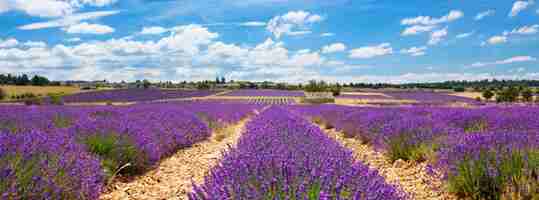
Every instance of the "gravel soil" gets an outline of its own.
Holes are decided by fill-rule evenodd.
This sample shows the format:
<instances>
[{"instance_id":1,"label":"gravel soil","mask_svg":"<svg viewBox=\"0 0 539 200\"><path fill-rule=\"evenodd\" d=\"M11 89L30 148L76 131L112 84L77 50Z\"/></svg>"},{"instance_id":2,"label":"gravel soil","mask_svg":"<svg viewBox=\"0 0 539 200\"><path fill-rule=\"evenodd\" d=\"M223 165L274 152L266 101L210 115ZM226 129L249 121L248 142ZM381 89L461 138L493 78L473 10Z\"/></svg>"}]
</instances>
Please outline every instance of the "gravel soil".
<instances>
[{"instance_id":1,"label":"gravel soil","mask_svg":"<svg viewBox=\"0 0 539 200\"><path fill-rule=\"evenodd\" d=\"M428 173L427 164L425 163L415 163L398 160L392 164L388 160L386 156L382 153L375 151L371 145L363 144L357 139L353 138L345 138L343 134L333 129L323 129L329 136L354 152L356 159L368 165L372 168L377 170L386 180L387 182L396 186L406 193L409 199L420 200L450 200L457 199L445 191L440 175L432 175ZM440 173L433 172L433 174L438 174Z\"/></svg>"},{"instance_id":2,"label":"gravel soil","mask_svg":"<svg viewBox=\"0 0 539 200\"><path fill-rule=\"evenodd\" d=\"M197 184L202 183L205 175L209 172L211 168L217 164L223 151L227 150L229 146L234 147L243 130L243 128L247 120L243 120L236 124L215 132L211 138L205 141L196 144L191 147L180 150L172 156L162 161L156 169L152 170L141 176L137 177L130 181L117 181L109 186L109 191L101 195L100 199L105 200L162 200L160 199L180 200L187 199L187 195L191 190L193 182Z\"/></svg>"}]
</instances>

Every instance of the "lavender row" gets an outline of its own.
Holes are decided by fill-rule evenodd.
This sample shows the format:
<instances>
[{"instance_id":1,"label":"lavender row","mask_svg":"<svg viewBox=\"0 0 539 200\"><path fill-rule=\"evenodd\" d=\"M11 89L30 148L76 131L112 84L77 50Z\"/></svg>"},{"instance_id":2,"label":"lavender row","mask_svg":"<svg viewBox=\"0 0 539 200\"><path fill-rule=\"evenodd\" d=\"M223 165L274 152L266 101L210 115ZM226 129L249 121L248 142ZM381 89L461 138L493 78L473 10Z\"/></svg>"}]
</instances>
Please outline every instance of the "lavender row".
<instances>
[{"instance_id":1,"label":"lavender row","mask_svg":"<svg viewBox=\"0 0 539 200\"><path fill-rule=\"evenodd\" d=\"M208 113L216 123L232 123L252 113L256 106L245 106L226 104L191 103L183 104L145 104L123 107L93 106L82 107L36 106L25 107L11 106L0 107L0 164L0 196L11 199L96 199L104 185L105 181L119 173L125 175L142 172L154 166L158 161L180 149L187 147L210 136L210 124L202 120L196 113Z\"/></svg>"},{"instance_id":2,"label":"lavender row","mask_svg":"<svg viewBox=\"0 0 539 200\"><path fill-rule=\"evenodd\" d=\"M242 96L240 97L249 96L256 97L260 96L275 97L303 97L305 96L303 91L297 91L277 90L271 90L267 89L263 90L249 89L244 89L240 90L235 90L228 93L224 94L224 96Z\"/></svg>"},{"instance_id":3,"label":"lavender row","mask_svg":"<svg viewBox=\"0 0 539 200\"><path fill-rule=\"evenodd\" d=\"M64 97L64 101L69 103L88 102L132 102L149 101L165 99L189 98L194 97L202 97L212 95L216 93L216 91L204 90L171 90L149 89L121 89L119 90L109 90L86 92L76 94L67 96Z\"/></svg>"},{"instance_id":4,"label":"lavender row","mask_svg":"<svg viewBox=\"0 0 539 200\"><path fill-rule=\"evenodd\" d=\"M292 114L282 108L272 107L262 113L246 125L246 130L240 139L237 147L226 152L223 159L219 165L212 169L202 185L196 186L194 192L190 194L190 199L403 199L402 195L393 186L386 184L383 178L363 164L355 162L351 152L329 138L319 129L300 117Z\"/></svg>"},{"instance_id":5,"label":"lavender row","mask_svg":"<svg viewBox=\"0 0 539 200\"><path fill-rule=\"evenodd\" d=\"M476 100L469 98L452 95L447 93L437 92L385 92L384 94L391 97L395 99L414 100L420 102L418 103L441 104L454 103L459 102L466 103L474 105L479 104Z\"/></svg>"},{"instance_id":6,"label":"lavender row","mask_svg":"<svg viewBox=\"0 0 539 200\"><path fill-rule=\"evenodd\" d=\"M370 143L378 150L385 153L393 161L399 159L417 161L421 162L426 161L444 174L450 191L463 198L482 199L498 199L502 198L531 199L539 197L539 180L537 176L539 172L539 119L535 116L539 114L539 107L488 107L475 109L432 107L384 108L358 108L339 106L326 105L317 107L305 107L299 106L289 107L294 111L310 118L328 127L334 127L343 132L349 137L354 137L366 143Z\"/></svg>"}]
</instances>

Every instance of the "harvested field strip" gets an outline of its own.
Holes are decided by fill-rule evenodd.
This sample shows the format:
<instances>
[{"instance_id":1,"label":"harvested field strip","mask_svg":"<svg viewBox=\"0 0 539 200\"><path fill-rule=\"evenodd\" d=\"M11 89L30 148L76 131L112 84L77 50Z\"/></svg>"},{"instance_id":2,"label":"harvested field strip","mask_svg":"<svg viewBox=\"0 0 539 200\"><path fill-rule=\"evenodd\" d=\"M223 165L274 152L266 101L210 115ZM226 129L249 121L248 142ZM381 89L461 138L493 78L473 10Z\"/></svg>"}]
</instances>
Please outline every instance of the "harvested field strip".
<instances>
[{"instance_id":1,"label":"harvested field strip","mask_svg":"<svg viewBox=\"0 0 539 200\"><path fill-rule=\"evenodd\" d=\"M343 133L336 131L333 129L325 129L321 128L326 134L354 152L356 159L368 165L373 169L378 170L379 174L384 177L389 184L393 184L395 185L407 193L409 199L420 200L434 200L438 199L441 200L456 199L446 192L441 181L441 177L428 174L428 167L426 163L411 163L398 160L392 165L382 153L376 151L370 146L366 144L362 144L358 139L350 138L345 138Z\"/></svg>"},{"instance_id":2,"label":"harvested field strip","mask_svg":"<svg viewBox=\"0 0 539 200\"><path fill-rule=\"evenodd\" d=\"M202 182L204 177L209 171L214 166L218 163L222 152L226 150L229 146L234 146L240 136L244 126L248 120L244 119L238 123L227 127L214 133L211 139L195 144L189 148L180 150L172 156L162 161L157 168L129 182L119 182L113 183L110 187L111 191L102 195L100 199L107 200L132 199L139 199L150 200L165 199L180 200L187 199L187 194L191 191L192 181L198 184Z\"/></svg>"}]
</instances>

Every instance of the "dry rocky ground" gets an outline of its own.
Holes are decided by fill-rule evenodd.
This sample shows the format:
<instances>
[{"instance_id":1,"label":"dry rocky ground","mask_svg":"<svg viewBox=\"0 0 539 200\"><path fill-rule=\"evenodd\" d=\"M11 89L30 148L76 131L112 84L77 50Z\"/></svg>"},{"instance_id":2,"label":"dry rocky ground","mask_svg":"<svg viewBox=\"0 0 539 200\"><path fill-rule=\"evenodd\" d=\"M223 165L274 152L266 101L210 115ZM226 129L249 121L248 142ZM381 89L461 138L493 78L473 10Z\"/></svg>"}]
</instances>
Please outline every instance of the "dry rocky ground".
<instances>
[{"instance_id":1,"label":"dry rocky ground","mask_svg":"<svg viewBox=\"0 0 539 200\"><path fill-rule=\"evenodd\" d=\"M160 199L180 200L187 199L187 196L191 189L193 181L198 184L203 182L204 176L209 172L211 168L217 164L221 156L221 153L227 149L229 145L234 146L239 138L247 120L244 120L239 123L215 132L211 139L196 144L189 148L180 150L172 156L162 161L157 168L129 182L116 182L109 186L111 191L102 195L100 199L105 200L162 200Z\"/></svg>"},{"instance_id":2,"label":"dry rocky ground","mask_svg":"<svg viewBox=\"0 0 539 200\"><path fill-rule=\"evenodd\" d=\"M368 165L372 168L378 170L380 174L385 178L388 183L395 185L406 193L410 199L419 200L451 200L455 198L446 192L439 176L432 176L427 173L427 163L414 163L398 160L392 164L388 160L385 155L374 150L373 147L366 144L362 144L358 139L350 138L345 138L343 134L333 129L323 129L329 136L353 151L357 159Z\"/></svg>"},{"instance_id":3,"label":"dry rocky ground","mask_svg":"<svg viewBox=\"0 0 539 200\"><path fill-rule=\"evenodd\" d=\"M117 181L109 186L109 191L102 195L100 199L105 200L159 200L163 199L180 200L187 199L187 194L191 191L193 182L199 184L203 182L204 177L219 161L222 153L230 146L234 146L241 135L244 126L248 120L244 120L239 123L215 132L211 139L196 144L189 148L180 150L172 156L162 161L157 168L133 180L125 182ZM326 129L322 128L329 136L353 151L357 159L377 170L385 178L388 183L395 185L407 194L410 199L427 200L451 200L456 199L445 191L440 177L427 174L427 165L423 163L410 163L399 160L391 164L383 154L374 150L370 145L362 144L359 140L352 138L345 138L343 134L333 129Z\"/></svg>"}]
</instances>

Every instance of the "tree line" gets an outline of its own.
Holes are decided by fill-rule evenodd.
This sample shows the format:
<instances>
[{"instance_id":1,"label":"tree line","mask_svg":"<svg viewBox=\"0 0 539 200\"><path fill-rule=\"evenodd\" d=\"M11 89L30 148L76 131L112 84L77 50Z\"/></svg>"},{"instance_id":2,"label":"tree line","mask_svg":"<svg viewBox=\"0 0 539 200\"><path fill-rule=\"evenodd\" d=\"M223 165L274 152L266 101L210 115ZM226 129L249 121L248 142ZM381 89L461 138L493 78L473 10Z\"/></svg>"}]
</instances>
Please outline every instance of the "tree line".
<instances>
[{"instance_id":1,"label":"tree line","mask_svg":"<svg viewBox=\"0 0 539 200\"><path fill-rule=\"evenodd\" d=\"M4 74L0 74L0 85L19 85L23 86L25 85L42 86L51 85L52 82L47 78L43 76L35 75L31 78L26 74L18 75Z\"/></svg>"},{"instance_id":2,"label":"tree line","mask_svg":"<svg viewBox=\"0 0 539 200\"><path fill-rule=\"evenodd\" d=\"M534 94L535 94L539 93L538 89L534 91L532 88L528 87L518 86L520 87L511 86L510 87L500 88L488 88L483 90L482 93L482 97L487 100L489 100L494 99L495 101L500 103L505 102L516 102L521 101L526 102L530 102L534 100Z\"/></svg>"},{"instance_id":3,"label":"tree line","mask_svg":"<svg viewBox=\"0 0 539 200\"><path fill-rule=\"evenodd\" d=\"M377 89L388 88L397 88L408 89L412 88L427 89L444 89L460 91L470 88L476 91L482 91L488 88L493 88L500 89L508 87L539 87L539 80L506 80L488 79L483 80L473 81L450 81L427 83L412 83L400 84L378 83L353 83L345 84L344 87L361 88Z\"/></svg>"}]
</instances>

